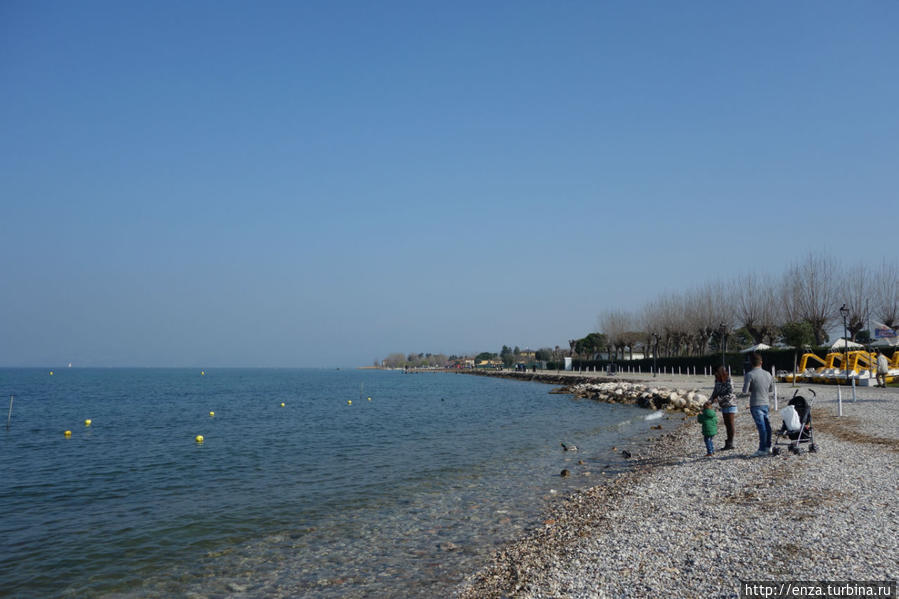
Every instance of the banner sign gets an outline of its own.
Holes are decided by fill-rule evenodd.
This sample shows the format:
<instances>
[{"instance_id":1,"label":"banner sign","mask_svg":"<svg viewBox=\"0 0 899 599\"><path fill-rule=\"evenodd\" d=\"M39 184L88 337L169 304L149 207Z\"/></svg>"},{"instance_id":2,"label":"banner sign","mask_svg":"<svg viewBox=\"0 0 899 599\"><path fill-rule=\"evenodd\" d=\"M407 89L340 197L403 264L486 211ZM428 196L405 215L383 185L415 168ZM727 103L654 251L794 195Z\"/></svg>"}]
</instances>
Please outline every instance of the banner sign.
<instances>
[{"instance_id":1,"label":"banner sign","mask_svg":"<svg viewBox=\"0 0 899 599\"><path fill-rule=\"evenodd\" d=\"M894 338L899 336L896 331L889 327L880 323L875 323L874 332L874 337L877 339Z\"/></svg>"}]
</instances>

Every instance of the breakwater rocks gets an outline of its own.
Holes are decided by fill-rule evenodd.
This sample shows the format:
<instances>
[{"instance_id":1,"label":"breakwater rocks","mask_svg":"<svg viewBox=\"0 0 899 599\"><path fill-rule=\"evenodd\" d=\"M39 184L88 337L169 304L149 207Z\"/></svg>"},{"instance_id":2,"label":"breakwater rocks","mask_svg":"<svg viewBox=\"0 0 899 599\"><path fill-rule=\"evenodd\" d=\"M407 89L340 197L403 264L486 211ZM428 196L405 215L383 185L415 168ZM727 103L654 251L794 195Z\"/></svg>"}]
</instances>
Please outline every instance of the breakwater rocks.
<instances>
[{"instance_id":1,"label":"breakwater rocks","mask_svg":"<svg viewBox=\"0 0 899 599\"><path fill-rule=\"evenodd\" d=\"M581 383L562 388L553 391L559 393L569 393L577 397L593 399L610 403L620 403L633 404L650 409L661 409L684 412L691 415L697 414L708 399L706 395L696 390L673 389L643 385L638 383L615 382Z\"/></svg>"},{"instance_id":2,"label":"breakwater rocks","mask_svg":"<svg viewBox=\"0 0 899 599\"><path fill-rule=\"evenodd\" d=\"M541 372L471 371L465 373L560 385L550 393L569 394L579 398L592 399L609 403L633 404L649 409L662 409L672 411L678 411L693 415L697 414L709 397L696 389L669 388L660 386L620 381L615 379L598 381L596 376L579 376L575 374L557 374Z\"/></svg>"}]
</instances>

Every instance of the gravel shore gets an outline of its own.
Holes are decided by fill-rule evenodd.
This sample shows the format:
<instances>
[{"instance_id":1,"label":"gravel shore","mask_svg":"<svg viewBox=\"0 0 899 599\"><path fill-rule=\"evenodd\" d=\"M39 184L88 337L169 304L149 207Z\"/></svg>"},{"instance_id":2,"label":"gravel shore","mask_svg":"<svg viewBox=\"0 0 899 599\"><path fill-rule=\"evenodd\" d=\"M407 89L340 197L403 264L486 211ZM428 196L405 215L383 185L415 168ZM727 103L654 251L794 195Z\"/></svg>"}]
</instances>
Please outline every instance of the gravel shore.
<instances>
[{"instance_id":1,"label":"gravel shore","mask_svg":"<svg viewBox=\"0 0 899 599\"><path fill-rule=\"evenodd\" d=\"M634 456L635 468L610 483L579 492L558 503L545 517L542 525L498 552L484 569L473 576L457 595L463 599L515 598L740 597L740 581L803 581L896 580L899 575L899 389L858 388L856 403L843 401L843 417L837 417L837 387L814 385L818 398L812 412L818 453L809 453L805 444L799 457L785 450L780 456L750 457L757 448L757 433L744 398L740 400L734 451L720 452L707 459L699 425L690 417L664 436L643 456ZM711 392L710 377L661 377L655 381ZM716 447L723 445L724 428L720 418ZM781 417L772 410L772 428L779 430ZM787 385L781 385L781 395L794 391Z\"/></svg>"}]
</instances>

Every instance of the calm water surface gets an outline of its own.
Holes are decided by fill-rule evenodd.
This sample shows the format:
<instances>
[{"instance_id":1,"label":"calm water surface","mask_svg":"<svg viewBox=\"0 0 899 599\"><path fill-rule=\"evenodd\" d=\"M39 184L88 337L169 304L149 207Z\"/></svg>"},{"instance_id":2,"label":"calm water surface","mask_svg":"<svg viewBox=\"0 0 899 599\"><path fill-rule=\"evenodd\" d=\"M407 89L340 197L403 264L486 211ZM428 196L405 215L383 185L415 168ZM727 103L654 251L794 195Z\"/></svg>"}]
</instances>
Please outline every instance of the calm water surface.
<instances>
[{"instance_id":1,"label":"calm water surface","mask_svg":"<svg viewBox=\"0 0 899 599\"><path fill-rule=\"evenodd\" d=\"M644 442L650 433L645 410L550 395L545 385L452 374L419 374L373 371L267 370L107 369L55 369L0 369L0 412L6 417L10 393L15 395L10 429L0 428L0 597L431 597L448 595L503 542L513 539L535 524L547 503L574 489L600 483L603 474L624 467L611 447ZM560 441L575 443L581 450L573 455L562 451ZM575 475L564 480L557 475L565 467Z\"/></svg>"}]
</instances>

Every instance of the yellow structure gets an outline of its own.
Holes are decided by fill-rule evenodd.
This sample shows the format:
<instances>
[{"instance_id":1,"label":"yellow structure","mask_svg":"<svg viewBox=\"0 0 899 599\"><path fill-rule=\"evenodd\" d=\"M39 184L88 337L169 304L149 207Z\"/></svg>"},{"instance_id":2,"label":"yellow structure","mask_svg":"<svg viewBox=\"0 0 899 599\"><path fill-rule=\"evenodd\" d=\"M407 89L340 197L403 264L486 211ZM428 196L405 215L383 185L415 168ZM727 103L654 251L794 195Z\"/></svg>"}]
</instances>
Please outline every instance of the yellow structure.
<instances>
[{"instance_id":1,"label":"yellow structure","mask_svg":"<svg viewBox=\"0 0 899 599\"><path fill-rule=\"evenodd\" d=\"M791 382L811 382L829 384L836 384L845 383L847 376L863 384L876 378L877 359L875 353L862 350L855 350L847 352L829 352L824 359L813 353L807 353L802 356L796 375L786 373L778 378L782 381ZM895 351L890 362L890 372L885 379L890 382L897 378L897 373L892 371L899 369L899 351Z\"/></svg>"},{"instance_id":2,"label":"yellow structure","mask_svg":"<svg viewBox=\"0 0 899 599\"><path fill-rule=\"evenodd\" d=\"M818 368L817 371L823 370L824 367L827 367L827 363L815 354L811 353L807 353L802 356L799 367L799 372L802 373L806 372L808 369L808 361L813 360L820 363L823 367ZM830 366L832 368L832 362Z\"/></svg>"}]
</instances>

